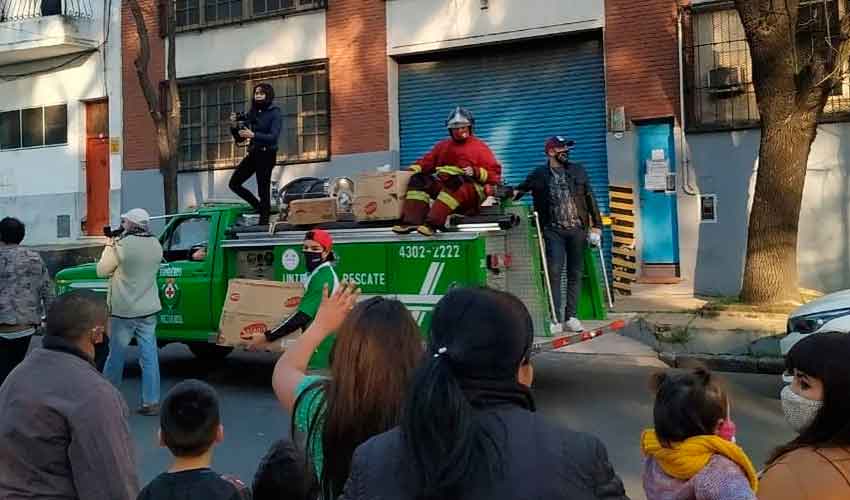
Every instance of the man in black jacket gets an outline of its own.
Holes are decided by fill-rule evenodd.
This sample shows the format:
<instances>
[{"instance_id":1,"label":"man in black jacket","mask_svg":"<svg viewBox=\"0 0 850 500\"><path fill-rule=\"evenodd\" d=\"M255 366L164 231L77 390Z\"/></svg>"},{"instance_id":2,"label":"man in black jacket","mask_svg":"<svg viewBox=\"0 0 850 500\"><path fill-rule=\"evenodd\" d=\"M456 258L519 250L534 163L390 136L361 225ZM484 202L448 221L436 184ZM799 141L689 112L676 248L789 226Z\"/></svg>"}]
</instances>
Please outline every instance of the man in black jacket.
<instances>
[{"instance_id":1,"label":"man in black jacket","mask_svg":"<svg viewBox=\"0 0 850 500\"><path fill-rule=\"evenodd\" d=\"M515 199L519 200L530 190L534 199L534 209L538 213L546 246L546 256L552 293L556 312L560 311L562 274L566 258L567 279L566 304L564 310L564 329L576 332L583 331L583 326L576 317L577 301L582 279L585 242L589 240L594 245L600 244L602 223L598 207L592 194L587 173L580 164L569 161L569 152L575 142L556 135L545 142L545 151L548 158L547 165L535 169L517 189Z\"/></svg>"}]
</instances>

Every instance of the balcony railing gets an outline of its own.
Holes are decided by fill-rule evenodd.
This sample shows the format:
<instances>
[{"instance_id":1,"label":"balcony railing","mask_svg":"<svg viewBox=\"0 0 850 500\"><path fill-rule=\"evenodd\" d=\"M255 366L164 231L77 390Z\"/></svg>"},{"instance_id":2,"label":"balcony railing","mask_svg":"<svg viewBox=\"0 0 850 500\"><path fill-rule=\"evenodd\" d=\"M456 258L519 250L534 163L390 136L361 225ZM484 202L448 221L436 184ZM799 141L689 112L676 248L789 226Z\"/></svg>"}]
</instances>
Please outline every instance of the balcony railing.
<instances>
[{"instance_id":1,"label":"balcony railing","mask_svg":"<svg viewBox=\"0 0 850 500\"><path fill-rule=\"evenodd\" d=\"M93 18L93 11L91 0L0 0L0 22L11 22L56 15L74 18Z\"/></svg>"}]
</instances>

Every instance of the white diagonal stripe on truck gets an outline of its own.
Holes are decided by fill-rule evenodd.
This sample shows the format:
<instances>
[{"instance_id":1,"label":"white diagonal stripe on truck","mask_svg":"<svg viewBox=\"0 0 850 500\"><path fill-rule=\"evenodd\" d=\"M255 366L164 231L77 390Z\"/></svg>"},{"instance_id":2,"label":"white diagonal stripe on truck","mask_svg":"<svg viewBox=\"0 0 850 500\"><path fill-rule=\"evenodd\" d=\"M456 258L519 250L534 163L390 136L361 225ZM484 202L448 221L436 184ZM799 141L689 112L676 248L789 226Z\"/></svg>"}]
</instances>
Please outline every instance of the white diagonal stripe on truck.
<instances>
[{"instance_id":1,"label":"white diagonal stripe on truck","mask_svg":"<svg viewBox=\"0 0 850 500\"><path fill-rule=\"evenodd\" d=\"M434 291L436 290L445 268L445 262L432 262L429 267L421 287L418 295L408 294L384 295L389 298L393 298L402 302L410 310L414 320L420 326L427 313L432 311L433 307L442 297L442 295L434 295ZM365 294L360 296L360 300L366 300L379 295Z\"/></svg>"},{"instance_id":2,"label":"white diagonal stripe on truck","mask_svg":"<svg viewBox=\"0 0 850 500\"><path fill-rule=\"evenodd\" d=\"M438 283L443 273L446 264L443 262L439 263L439 267L430 289L427 295L433 295L438 285Z\"/></svg>"},{"instance_id":3,"label":"white diagonal stripe on truck","mask_svg":"<svg viewBox=\"0 0 850 500\"><path fill-rule=\"evenodd\" d=\"M421 303L422 299L427 297L429 304L434 296L433 293L436 288L445 266L445 263L437 262L432 262L429 268L424 281L420 290L419 297L416 297L415 301ZM417 324L421 326L427 313L428 312L420 310L413 313Z\"/></svg>"},{"instance_id":4,"label":"white diagonal stripe on truck","mask_svg":"<svg viewBox=\"0 0 850 500\"><path fill-rule=\"evenodd\" d=\"M435 280L435 276L439 268L440 263L436 262L432 262L429 267L422 285L419 292L420 295L430 295L433 288L433 284Z\"/></svg>"}]
</instances>

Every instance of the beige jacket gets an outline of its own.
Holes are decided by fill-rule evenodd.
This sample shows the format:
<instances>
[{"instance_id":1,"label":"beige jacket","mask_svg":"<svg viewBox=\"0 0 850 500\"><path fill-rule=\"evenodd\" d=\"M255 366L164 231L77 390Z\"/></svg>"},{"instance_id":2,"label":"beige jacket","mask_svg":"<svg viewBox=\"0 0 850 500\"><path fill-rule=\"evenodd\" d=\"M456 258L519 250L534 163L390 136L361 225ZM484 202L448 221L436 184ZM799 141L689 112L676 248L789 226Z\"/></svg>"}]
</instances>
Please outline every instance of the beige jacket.
<instances>
[{"instance_id":1,"label":"beige jacket","mask_svg":"<svg viewBox=\"0 0 850 500\"><path fill-rule=\"evenodd\" d=\"M106 246L97 267L97 275L102 278L110 277L108 292L108 302L111 315L122 318L137 318L149 316L160 311L161 307L157 284L157 277L163 254L160 243L156 238L133 235L129 235L115 241L113 245Z\"/></svg>"},{"instance_id":2,"label":"beige jacket","mask_svg":"<svg viewBox=\"0 0 850 500\"><path fill-rule=\"evenodd\" d=\"M757 497L761 500L842 500L850 499L850 449L834 448L815 449L811 448L802 448L786 454L766 469L761 478Z\"/></svg>"}]
</instances>

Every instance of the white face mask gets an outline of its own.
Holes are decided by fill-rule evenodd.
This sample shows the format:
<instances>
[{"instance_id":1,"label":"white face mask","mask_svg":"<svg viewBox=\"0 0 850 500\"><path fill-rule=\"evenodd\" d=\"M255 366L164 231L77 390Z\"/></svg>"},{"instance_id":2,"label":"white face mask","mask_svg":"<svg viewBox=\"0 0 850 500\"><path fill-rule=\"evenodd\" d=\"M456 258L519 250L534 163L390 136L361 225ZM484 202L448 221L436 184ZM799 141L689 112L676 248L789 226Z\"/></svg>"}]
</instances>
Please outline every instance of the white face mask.
<instances>
[{"instance_id":1,"label":"white face mask","mask_svg":"<svg viewBox=\"0 0 850 500\"><path fill-rule=\"evenodd\" d=\"M785 386L781 393L781 397L783 410L786 420L789 424L796 432L800 433L810 425L823 405L823 401L816 401L808 399L793 392L790 386Z\"/></svg>"}]
</instances>

